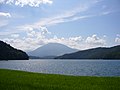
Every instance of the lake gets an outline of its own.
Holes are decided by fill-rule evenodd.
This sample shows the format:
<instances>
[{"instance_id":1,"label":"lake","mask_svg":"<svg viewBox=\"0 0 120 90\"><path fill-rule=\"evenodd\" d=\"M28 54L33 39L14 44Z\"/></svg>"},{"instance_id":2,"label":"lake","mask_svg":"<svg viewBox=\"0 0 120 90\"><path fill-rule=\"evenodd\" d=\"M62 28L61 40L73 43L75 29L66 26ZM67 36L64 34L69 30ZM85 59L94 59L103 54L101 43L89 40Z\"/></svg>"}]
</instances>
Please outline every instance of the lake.
<instances>
[{"instance_id":1,"label":"lake","mask_svg":"<svg viewBox=\"0 0 120 90\"><path fill-rule=\"evenodd\" d=\"M31 60L16 60L4 61L0 61L0 68L7 69L19 70L33 72L43 73L56 74L70 75L79 76L120 76L120 60L62 60L64 59L60 60L53 60L55 59L51 60L43 59L37 60L39 59L34 60L35 59Z\"/></svg>"}]
</instances>

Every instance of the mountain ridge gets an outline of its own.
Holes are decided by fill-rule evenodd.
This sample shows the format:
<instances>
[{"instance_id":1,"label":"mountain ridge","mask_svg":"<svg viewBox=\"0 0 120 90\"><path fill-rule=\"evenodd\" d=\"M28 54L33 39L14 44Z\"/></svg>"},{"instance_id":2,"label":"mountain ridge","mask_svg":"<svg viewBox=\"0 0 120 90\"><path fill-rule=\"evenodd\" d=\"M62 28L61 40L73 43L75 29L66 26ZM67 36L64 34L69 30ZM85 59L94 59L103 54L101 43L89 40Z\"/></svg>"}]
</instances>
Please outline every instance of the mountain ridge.
<instances>
[{"instance_id":1,"label":"mountain ridge","mask_svg":"<svg viewBox=\"0 0 120 90\"><path fill-rule=\"evenodd\" d=\"M101 47L89 49L76 52L68 54L65 54L61 56L56 57L55 59L120 59L120 45L116 45L118 46L108 47L110 48L105 47Z\"/></svg>"}]
</instances>

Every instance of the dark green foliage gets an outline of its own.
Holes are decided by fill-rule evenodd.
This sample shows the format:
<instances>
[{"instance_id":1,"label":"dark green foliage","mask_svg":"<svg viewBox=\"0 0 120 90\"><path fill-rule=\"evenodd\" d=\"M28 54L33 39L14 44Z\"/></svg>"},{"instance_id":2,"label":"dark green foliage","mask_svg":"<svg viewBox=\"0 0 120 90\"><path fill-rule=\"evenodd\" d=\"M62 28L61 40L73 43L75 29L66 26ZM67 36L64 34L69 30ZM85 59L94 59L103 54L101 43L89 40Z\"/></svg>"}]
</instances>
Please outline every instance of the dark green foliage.
<instances>
[{"instance_id":1,"label":"dark green foliage","mask_svg":"<svg viewBox=\"0 0 120 90\"><path fill-rule=\"evenodd\" d=\"M120 90L120 77L96 77L80 76L70 76L58 75L46 74L34 73L19 71L12 70L8 70L0 69L0 90Z\"/></svg>"},{"instance_id":2,"label":"dark green foliage","mask_svg":"<svg viewBox=\"0 0 120 90\"><path fill-rule=\"evenodd\" d=\"M12 47L8 44L7 44L2 41L0 41L0 60L25 60L29 59L28 55L24 52L20 50L18 50Z\"/></svg>"},{"instance_id":3,"label":"dark green foliage","mask_svg":"<svg viewBox=\"0 0 120 90\"><path fill-rule=\"evenodd\" d=\"M75 52L76 53L66 54L65 55L56 57L56 59L120 59L120 45L117 46L116 46L109 48L100 48L102 47L98 48L91 49Z\"/></svg>"}]
</instances>

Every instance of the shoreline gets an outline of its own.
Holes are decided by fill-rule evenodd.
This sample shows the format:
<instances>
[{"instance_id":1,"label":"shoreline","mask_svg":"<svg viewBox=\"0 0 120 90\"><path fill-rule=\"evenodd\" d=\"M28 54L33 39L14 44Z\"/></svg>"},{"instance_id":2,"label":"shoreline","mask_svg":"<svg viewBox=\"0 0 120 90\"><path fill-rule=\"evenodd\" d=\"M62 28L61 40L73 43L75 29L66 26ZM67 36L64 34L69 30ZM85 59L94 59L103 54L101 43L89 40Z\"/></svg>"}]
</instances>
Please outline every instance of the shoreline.
<instances>
[{"instance_id":1,"label":"shoreline","mask_svg":"<svg viewBox=\"0 0 120 90\"><path fill-rule=\"evenodd\" d=\"M22 70L12 69L0 68L0 70L7 70L20 72L31 73L37 74L50 75L56 75L63 76L67 76L80 77L102 77L100 78L104 77L102 78L106 77L110 78L108 77L120 77L120 76L99 76L95 75L97 76L94 76L90 75L92 76L87 75L81 76L83 75L78 75L68 74L64 74L52 73L43 73L39 72L29 71Z\"/></svg>"}]
</instances>

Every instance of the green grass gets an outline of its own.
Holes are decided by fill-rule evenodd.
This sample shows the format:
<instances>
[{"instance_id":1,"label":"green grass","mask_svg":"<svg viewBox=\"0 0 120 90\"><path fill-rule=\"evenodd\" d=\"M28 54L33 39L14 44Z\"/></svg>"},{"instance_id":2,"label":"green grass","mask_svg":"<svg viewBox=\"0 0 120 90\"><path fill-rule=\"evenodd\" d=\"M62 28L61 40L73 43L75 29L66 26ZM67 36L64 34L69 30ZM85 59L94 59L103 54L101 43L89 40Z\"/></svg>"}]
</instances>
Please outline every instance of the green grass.
<instances>
[{"instance_id":1,"label":"green grass","mask_svg":"<svg viewBox=\"0 0 120 90\"><path fill-rule=\"evenodd\" d=\"M120 90L120 77L96 77L80 76L71 76L59 75L45 74L35 73L20 71L12 70L0 69L0 90Z\"/></svg>"}]
</instances>

